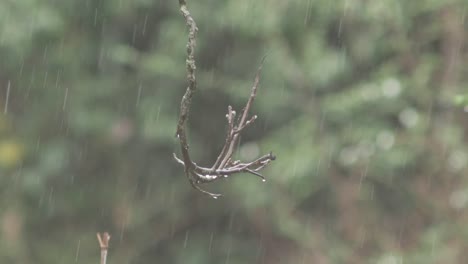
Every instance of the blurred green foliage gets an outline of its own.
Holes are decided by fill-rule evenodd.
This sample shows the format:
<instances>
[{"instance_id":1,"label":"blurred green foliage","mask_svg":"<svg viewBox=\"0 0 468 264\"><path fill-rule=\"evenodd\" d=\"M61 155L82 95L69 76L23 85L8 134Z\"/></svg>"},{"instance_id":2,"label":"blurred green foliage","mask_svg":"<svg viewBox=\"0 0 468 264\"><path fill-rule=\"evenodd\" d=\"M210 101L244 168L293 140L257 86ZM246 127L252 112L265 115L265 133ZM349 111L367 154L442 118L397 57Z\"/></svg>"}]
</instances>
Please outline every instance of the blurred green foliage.
<instances>
[{"instance_id":1,"label":"blurred green foliage","mask_svg":"<svg viewBox=\"0 0 468 264\"><path fill-rule=\"evenodd\" d=\"M439 1L370 1L188 0L189 7L198 24L197 59L199 89L195 95L189 125L190 148L196 161L205 165L212 163L223 144L227 104L239 109L248 97L254 74L263 55L268 54L257 99L253 110L260 118L243 135L239 153L241 158L272 150L279 158L264 172L268 180L265 184L250 175L241 175L205 187L226 194L222 199L214 200L193 190L186 180L182 169L172 158L172 152L178 152L178 142L174 137L180 99L185 90L185 50L187 31L176 0L135 1L87 0L9 0L0 2L0 134L0 232L0 263L98 263L99 250L95 235L99 230L112 233L109 263L463 263L468 253L468 213L468 118L467 113L468 61L467 2L461 0Z\"/></svg>"}]
</instances>

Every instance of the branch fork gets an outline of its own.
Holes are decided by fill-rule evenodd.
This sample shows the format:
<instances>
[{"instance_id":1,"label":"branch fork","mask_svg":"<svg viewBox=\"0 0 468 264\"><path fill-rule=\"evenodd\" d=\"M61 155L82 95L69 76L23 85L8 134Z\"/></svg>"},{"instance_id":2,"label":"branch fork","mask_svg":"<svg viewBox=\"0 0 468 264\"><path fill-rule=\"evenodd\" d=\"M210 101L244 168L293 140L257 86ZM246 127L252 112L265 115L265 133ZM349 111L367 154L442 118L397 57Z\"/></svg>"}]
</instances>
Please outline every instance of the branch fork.
<instances>
[{"instance_id":1,"label":"branch fork","mask_svg":"<svg viewBox=\"0 0 468 264\"><path fill-rule=\"evenodd\" d=\"M243 162L239 160L233 160L233 156L242 131L257 119L256 115L249 117L249 111L255 98L260 79L260 74L265 57L263 58L260 66L257 71L251 91L250 96L240 116L236 119L236 113L230 105L226 115L228 128L224 145L212 167L202 167L193 162L190 157L186 133L186 123L189 115L191 100L196 87L194 50L196 43L196 34L198 30L195 22L187 8L185 0L179 0L180 10L184 17L189 30L188 36L186 64L188 87L182 99L180 107L180 113L178 122L176 135L180 142L182 158L178 158L174 153L174 157L177 162L184 166L186 176L193 188L216 199L222 194L211 193L199 187L199 184L207 183L239 173L249 173L258 177L265 181L265 178L258 172L268 165L271 161L275 160L275 156L271 153L262 156L250 162Z\"/></svg>"},{"instance_id":2,"label":"branch fork","mask_svg":"<svg viewBox=\"0 0 468 264\"><path fill-rule=\"evenodd\" d=\"M101 255L100 264L106 264L107 260L107 254L109 246L110 234L107 232L103 232L105 233L97 233L97 237L100 247L101 251Z\"/></svg>"}]
</instances>

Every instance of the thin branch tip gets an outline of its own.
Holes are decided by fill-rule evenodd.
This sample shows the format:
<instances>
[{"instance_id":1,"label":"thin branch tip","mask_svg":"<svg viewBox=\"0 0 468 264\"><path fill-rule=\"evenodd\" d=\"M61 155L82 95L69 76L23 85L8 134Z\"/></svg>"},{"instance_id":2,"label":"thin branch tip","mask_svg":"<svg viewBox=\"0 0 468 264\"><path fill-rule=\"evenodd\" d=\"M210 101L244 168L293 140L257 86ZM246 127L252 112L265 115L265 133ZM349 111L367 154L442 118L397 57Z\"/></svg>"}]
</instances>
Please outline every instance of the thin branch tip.
<instances>
[{"instance_id":1,"label":"thin branch tip","mask_svg":"<svg viewBox=\"0 0 468 264\"><path fill-rule=\"evenodd\" d=\"M270 155L270 159L273 161L274 160L276 160L276 156L272 154L274 153L270 152L269 155Z\"/></svg>"},{"instance_id":2,"label":"thin branch tip","mask_svg":"<svg viewBox=\"0 0 468 264\"><path fill-rule=\"evenodd\" d=\"M95 235L97 235L97 237L101 251L101 253L100 264L106 264L107 258L107 253L109 246L109 242L111 237L109 233L108 232L100 233L99 232Z\"/></svg>"}]
</instances>

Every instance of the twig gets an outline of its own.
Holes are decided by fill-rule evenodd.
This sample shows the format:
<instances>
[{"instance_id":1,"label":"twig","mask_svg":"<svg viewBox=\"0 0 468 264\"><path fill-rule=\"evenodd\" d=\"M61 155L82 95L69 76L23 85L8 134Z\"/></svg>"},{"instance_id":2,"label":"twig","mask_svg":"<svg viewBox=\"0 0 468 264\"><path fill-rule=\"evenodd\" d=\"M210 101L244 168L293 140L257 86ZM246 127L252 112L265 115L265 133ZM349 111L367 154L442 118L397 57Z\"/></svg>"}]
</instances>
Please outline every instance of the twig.
<instances>
[{"instance_id":1,"label":"twig","mask_svg":"<svg viewBox=\"0 0 468 264\"><path fill-rule=\"evenodd\" d=\"M214 198L221 196L221 194L217 194L206 191L200 188L198 184L212 182L229 176L238 173L249 173L259 177L265 182L265 179L258 171L267 166L276 157L270 153L250 162L233 161L232 157L239 139L240 133L257 119L256 115L249 118L249 111L255 99L260 79L260 74L265 57L264 56L256 74L250 96L239 118L235 121L236 112L229 105L226 117L228 122L228 129L225 142L223 147L212 167L208 168L202 167L193 162L190 156L186 132L186 125L190 111L191 101L197 85L195 76L196 66L194 52L196 44L196 36L198 29L195 22L188 9L185 0L179 0L180 10L184 17L189 30L188 36L186 66L188 86L184 95L181 100L180 111L176 135L179 139L181 148L182 159L180 159L174 154L176 161L184 166L185 173L191 185L196 189Z\"/></svg>"},{"instance_id":2,"label":"twig","mask_svg":"<svg viewBox=\"0 0 468 264\"><path fill-rule=\"evenodd\" d=\"M105 233L97 233L97 237L100 247L101 251L101 255L100 264L106 264L107 259L107 255L109 244L110 237L111 237L108 232L103 232Z\"/></svg>"}]
</instances>

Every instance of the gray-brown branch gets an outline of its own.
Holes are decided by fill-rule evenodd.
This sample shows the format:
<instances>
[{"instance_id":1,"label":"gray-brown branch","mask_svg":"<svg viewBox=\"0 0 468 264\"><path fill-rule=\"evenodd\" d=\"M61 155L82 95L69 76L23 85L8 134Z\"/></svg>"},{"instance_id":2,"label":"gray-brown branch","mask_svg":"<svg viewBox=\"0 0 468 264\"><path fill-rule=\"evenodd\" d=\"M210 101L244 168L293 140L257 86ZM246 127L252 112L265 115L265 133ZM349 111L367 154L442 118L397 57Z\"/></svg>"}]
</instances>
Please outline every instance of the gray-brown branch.
<instances>
[{"instance_id":1,"label":"gray-brown branch","mask_svg":"<svg viewBox=\"0 0 468 264\"><path fill-rule=\"evenodd\" d=\"M186 132L186 124L189 116L192 97L197 85L195 76L196 66L194 52L196 44L196 36L198 29L195 22L188 9L185 0L179 0L180 10L185 19L189 31L188 36L186 65L188 86L184 95L181 100L180 111L176 135L179 138L182 156L181 160L174 154L176 161L184 166L184 171L191 185L196 189L214 198L221 196L221 194L217 194L201 189L198 185L202 183L208 183L238 173L249 173L259 177L264 181L266 179L258 172L269 164L276 157L271 153L267 154L250 162L233 161L232 159L241 131L256 120L257 116L255 115L249 118L249 111L256 96L260 78L260 74L264 58L256 74L250 96L239 118L235 121L236 112L228 105L228 112L226 116L228 123L228 129L224 145L216 160L211 168L207 168L199 166L191 160Z\"/></svg>"}]
</instances>

